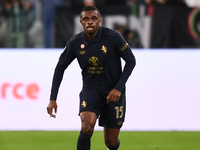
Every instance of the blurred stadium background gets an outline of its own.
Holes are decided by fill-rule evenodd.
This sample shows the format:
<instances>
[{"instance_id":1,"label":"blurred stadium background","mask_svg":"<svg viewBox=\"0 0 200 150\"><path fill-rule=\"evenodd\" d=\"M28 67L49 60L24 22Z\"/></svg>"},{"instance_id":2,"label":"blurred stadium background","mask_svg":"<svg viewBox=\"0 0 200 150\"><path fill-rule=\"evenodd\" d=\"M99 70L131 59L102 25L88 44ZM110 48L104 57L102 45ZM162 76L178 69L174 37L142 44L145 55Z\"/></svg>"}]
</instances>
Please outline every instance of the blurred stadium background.
<instances>
[{"instance_id":1,"label":"blurred stadium background","mask_svg":"<svg viewBox=\"0 0 200 150\"><path fill-rule=\"evenodd\" d=\"M79 22L79 11L86 5L94 5L98 7L102 15L102 25L118 30L124 37L128 41L130 46L134 48L198 48L200 43L199 37L200 31L200 9L199 11L200 4L200 0L100 0L102 1L94 0L0 0L0 47L5 48L63 48L70 37L83 30Z\"/></svg>"},{"instance_id":2,"label":"blurred stadium background","mask_svg":"<svg viewBox=\"0 0 200 150\"><path fill-rule=\"evenodd\" d=\"M126 150L153 150L157 149L168 150L199 150L200 128L199 110L200 100L200 7L200 0L194 0L82 0L0 0L0 119L0 149L3 150L37 150L44 149L75 149L76 141L80 127L80 121L78 115L78 97L81 87L81 73L78 65L75 60L65 72L64 80L61 85L58 100L58 113L56 119L49 118L46 112L46 107L48 103L53 72L58 59L68 39L75 34L83 30L79 22L79 13L81 8L86 5L95 5L100 9L102 16L102 25L119 31L124 37L132 48L137 60L137 65L127 84L127 106L126 121L122 129L121 138L122 144L121 149ZM102 128L97 126L93 139L92 148L96 150L106 149L103 143L103 139Z\"/></svg>"}]
</instances>

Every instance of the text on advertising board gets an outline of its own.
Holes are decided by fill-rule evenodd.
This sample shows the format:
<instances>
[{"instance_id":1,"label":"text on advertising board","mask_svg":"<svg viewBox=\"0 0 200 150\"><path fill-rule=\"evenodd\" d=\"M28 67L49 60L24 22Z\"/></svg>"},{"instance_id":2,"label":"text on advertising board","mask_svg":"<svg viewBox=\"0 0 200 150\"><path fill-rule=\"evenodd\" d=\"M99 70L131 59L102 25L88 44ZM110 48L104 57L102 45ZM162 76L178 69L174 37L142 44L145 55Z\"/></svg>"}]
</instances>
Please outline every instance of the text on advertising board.
<instances>
[{"instance_id":1,"label":"text on advertising board","mask_svg":"<svg viewBox=\"0 0 200 150\"><path fill-rule=\"evenodd\" d=\"M5 83L1 83L0 86L0 99L4 100L8 98L11 94L15 99L20 100L22 100L26 98L33 100L39 99L38 98L38 94L40 89L38 84L34 83L25 84L20 82L18 83L11 83L7 82Z\"/></svg>"}]
</instances>

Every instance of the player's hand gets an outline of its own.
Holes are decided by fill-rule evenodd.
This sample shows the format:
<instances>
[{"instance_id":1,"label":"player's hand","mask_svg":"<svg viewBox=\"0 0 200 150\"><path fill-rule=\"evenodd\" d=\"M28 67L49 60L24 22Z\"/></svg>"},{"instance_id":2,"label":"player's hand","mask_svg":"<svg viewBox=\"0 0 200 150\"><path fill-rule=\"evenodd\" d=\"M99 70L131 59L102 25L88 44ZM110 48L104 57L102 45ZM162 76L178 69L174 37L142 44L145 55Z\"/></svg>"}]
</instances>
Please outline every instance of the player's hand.
<instances>
[{"instance_id":1,"label":"player's hand","mask_svg":"<svg viewBox=\"0 0 200 150\"><path fill-rule=\"evenodd\" d=\"M47 112L50 116L51 117L56 118L56 115L55 115L57 112L57 104L55 100L50 100L50 101L47 107ZM55 113L54 115L53 113L53 109Z\"/></svg>"},{"instance_id":2,"label":"player's hand","mask_svg":"<svg viewBox=\"0 0 200 150\"><path fill-rule=\"evenodd\" d=\"M111 102L114 102L115 103L119 101L121 94L121 92L116 89L114 89L110 91L107 97L107 104Z\"/></svg>"}]
</instances>

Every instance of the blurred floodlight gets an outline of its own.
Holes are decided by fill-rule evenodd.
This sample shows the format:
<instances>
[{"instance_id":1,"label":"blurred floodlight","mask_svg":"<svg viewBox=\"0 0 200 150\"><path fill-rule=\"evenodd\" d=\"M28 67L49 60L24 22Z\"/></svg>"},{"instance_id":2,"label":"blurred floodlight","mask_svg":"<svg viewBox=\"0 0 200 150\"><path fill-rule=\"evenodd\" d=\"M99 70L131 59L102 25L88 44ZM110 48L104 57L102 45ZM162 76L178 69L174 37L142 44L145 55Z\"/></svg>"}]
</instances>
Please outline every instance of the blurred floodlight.
<instances>
[{"instance_id":1,"label":"blurred floodlight","mask_svg":"<svg viewBox=\"0 0 200 150\"><path fill-rule=\"evenodd\" d=\"M186 4L190 7L200 7L200 0L185 0Z\"/></svg>"}]
</instances>

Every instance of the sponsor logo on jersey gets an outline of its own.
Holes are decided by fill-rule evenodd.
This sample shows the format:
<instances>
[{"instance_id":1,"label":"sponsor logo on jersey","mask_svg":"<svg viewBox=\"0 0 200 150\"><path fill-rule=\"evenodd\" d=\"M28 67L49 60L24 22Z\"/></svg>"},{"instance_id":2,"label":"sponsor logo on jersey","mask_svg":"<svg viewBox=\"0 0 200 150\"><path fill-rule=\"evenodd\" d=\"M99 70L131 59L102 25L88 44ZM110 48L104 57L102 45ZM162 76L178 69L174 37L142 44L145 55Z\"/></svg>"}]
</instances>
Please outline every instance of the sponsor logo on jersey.
<instances>
[{"instance_id":1,"label":"sponsor logo on jersey","mask_svg":"<svg viewBox=\"0 0 200 150\"><path fill-rule=\"evenodd\" d=\"M106 54L107 52L107 47L106 47L103 45L101 49L103 52L104 53Z\"/></svg>"},{"instance_id":2,"label":"sponsor logo on jersey","mask_svg":"<svg viewBox=\"0 0 200 150\"><path fill-rule=\"evenodd\" d=\"M95 74L100 74L104 72L103 69L103 67L99 66L97 66L99 62L99 59L97 57L93 56L91 58L90 57L88 61L90 65L93 65L91 66L86 67L88 68L87 72L88 70L88 73Z\"/></svg>"},{"instance_id":3,"label":"sponsor logo on jersey","mask_svg":"<svg viewBox=\"0 0 200 150\"><path fill-rule=\"evenodd\" d=\"M128 43L124 43L122 48L119 49L122 51L123 51L128 47Z\"/></svg>"},{"instance_id":4,"label":"sponsor logo on jersey","mask_svg":"<svg viewBox=\"0 0 200 150\"><path fill-rule=\"evenodd\" d=\"M83 108L86 108L87 102L83 101L82 104L81 104Z\"/></svg>"},{"instance_id":5,"label":"sponsor logo on jersey","mask_svg":"<svg viewBox=\"0 0 200 150\"><path fill-rule=\"evenodd\" d=\"M89 60L89 64L91 64L93 66L97 66L99 62L98 58L94 56L92 56Z\"/></svg>"}]
</instances>

